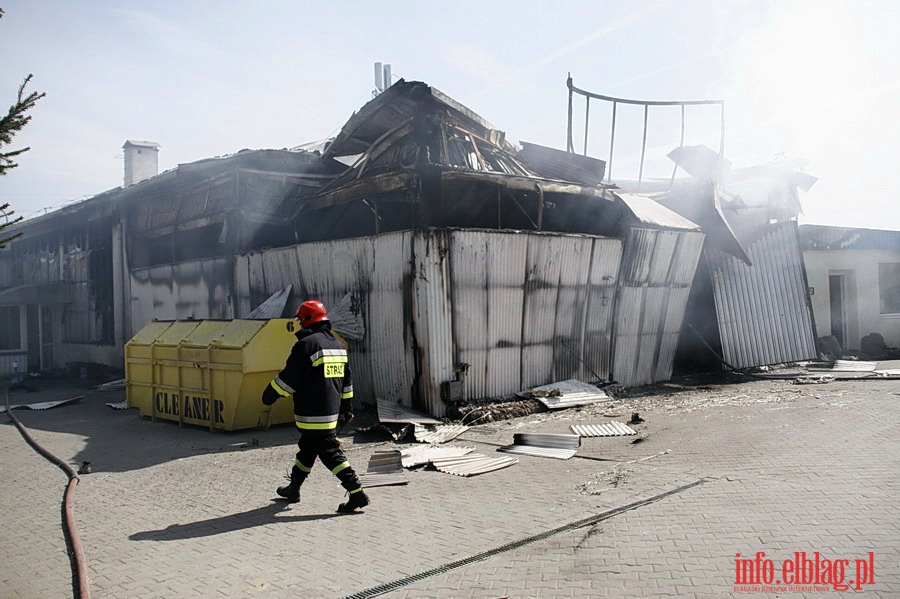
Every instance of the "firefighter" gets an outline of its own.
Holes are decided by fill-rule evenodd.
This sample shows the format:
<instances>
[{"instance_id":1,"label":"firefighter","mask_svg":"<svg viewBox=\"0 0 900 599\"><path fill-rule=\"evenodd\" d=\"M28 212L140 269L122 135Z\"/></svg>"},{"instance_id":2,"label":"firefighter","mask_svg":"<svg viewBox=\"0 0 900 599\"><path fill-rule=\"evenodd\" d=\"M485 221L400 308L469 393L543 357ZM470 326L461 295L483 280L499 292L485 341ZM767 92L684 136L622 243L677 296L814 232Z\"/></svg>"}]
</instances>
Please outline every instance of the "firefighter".
<instances>
[{"instance_id":1,"label":"firefighter","mask_svg":"<svg viewBox=\"0 0 900 599\"><path fill-rule=\"evenodd\" d=\"M300 434L296 459L292 467L289 484L277 489L277 494L291 503L299 502L299 490L318 457L349 493L348 501L339 505L337 512L350 513L369 504L369 499L362 489L359 479L343 453L336 435L336 426L349 423L354 417L351 404L353 394L351 374L346 346L334 336L325 306L319 300L308 300L301 304L295 315L301 327L296 335L297 339L282 371L271 382L262 393L262 402L270 406L281 397L293 397L295 424Z\"/></svg>"}]
</instances>

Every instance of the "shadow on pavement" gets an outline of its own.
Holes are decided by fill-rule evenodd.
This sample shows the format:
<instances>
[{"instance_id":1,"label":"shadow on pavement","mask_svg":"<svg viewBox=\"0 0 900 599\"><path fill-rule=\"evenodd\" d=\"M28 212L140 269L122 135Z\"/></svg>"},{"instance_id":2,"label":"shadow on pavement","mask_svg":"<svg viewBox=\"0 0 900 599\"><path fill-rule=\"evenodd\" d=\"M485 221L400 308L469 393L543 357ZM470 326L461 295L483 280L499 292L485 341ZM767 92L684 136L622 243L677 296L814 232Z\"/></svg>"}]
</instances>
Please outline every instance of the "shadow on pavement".
<instances>
[{"instance_id":1,"label":"shadow on pavement","mask_svg":"<svg viewBox=\"0 0 900 599\"><path fill-rule=\"evenodd\" d=\"M286 510L289 504L280 500L274 500L269 504L244 512L183 524L173 524L163 529L138 532L128 536L131 541L170 541L210 536L275 523L313 521L338 517L343 515L338 513L300 515L294 516L279 516L278 514Z\"/></svg>"},{"instance_id":2,"label":"shadow on pavement","mask_svg":"<svg viewBox=\"0 0 900 599\"><path fill-rule=\"evenodd\" d=\"M291 423L275 425L268 429L248 429L236 431L210 431L206 428L189 425L179 427L177 422L141 416L136 408L115 409L107 405L125 401L125 390L101 391L95 388L98 382L60 377L32 382L32 391L13 390L8 393L9 406L64 400L79 397L78 401L48 409L15 409L15 417L32 433L38 443L46 443L47 449L76 467L84 462L90 462L94 472L121 472L145 468L174 460L208 454L250 451L268 447L294 446L297 440L296 428ZM363 411L338 437L352 437L356 429L374 417ZM68 438L54 437L51 442L41 431L73 436ZM6 400L6 390L0 387L0 405ZM7 416L0 414L0 421L7 422Z\"/></svg>"}]
</instances>

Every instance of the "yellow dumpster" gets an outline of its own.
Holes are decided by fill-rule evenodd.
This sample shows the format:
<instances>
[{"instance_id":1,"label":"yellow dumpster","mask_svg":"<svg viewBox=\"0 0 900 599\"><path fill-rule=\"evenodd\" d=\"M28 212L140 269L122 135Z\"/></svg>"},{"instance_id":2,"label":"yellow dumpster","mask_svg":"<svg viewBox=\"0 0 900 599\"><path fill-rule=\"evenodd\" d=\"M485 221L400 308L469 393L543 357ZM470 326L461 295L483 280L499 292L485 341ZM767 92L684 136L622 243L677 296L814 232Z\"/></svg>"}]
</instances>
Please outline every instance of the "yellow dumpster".
<instances>
[{"instance_id":1,"label":"yellow dumpster","mask_svg":"<svg viewBox=\"0 0 900 599\"><path fill-rule=\"evenodd\" d=\"M139 408L142 415L224 430L237 430L293 422L293 406L291 401L281 401L270 407L262 405L260 398L263 389L282 368L295 339L296 324L293 319L256 320L151 322L135 335L125 348L126 366L126 394L129 406Z\"/></svg>"}]
</instances>

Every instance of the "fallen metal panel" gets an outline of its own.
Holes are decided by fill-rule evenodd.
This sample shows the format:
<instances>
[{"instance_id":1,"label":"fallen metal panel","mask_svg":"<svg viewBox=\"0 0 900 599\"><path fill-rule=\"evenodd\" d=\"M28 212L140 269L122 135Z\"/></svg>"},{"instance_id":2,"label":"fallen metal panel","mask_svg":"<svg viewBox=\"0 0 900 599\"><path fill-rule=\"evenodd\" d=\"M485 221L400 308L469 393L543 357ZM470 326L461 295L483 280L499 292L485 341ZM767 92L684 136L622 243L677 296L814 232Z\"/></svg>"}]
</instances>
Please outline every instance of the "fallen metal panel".
<instances>
[{"instance_id":1,"label":"fallen metal panel","mask_svg":"<svg viewBox=\"0 0 900 599\"><path fill-rule=\"evenodd\" d=\"M17 404L9 406L9 410L18 409L44 410L77 402L84 398L83 395L68 399L55 401L39 402L28 404ZM0 406L0 413L3 413L7 411L6 406Z\"/></svg>"},{"instance_id":2,"label":"fallen metal panel","mask_svg":"<svg viewBox=\"0 0 900 599\"><path fill-rule=\"evenodd\" d=\"M771 364L787 363L815 359L817 355L805 269L799 247L797 224L793 221L764 226L738 233L753 265L749 266L733 257L713 248L704 253L712 282L723 357L730 366L737 369Z\"/></svg>"},{"instance_id":3,"label":"fallen metal panel","mask_svg":"<svg viewBox=\"0 0 900 599\"><path fill-rule=\"evenodd\" d=\"M532 446L552 448L577 449L580 445L580 437L576 434L560 434L538 433L514 433L514 444Z\"/></svg>"},{"instance_id":4,"label":"fallen metal panel","mask_svg":"<svg viewBox=\"0 0 900 599\"><path fill-rule=\"evenodd\" d=\"M530 397L538 400L550 409L561 409L590 404L609 398L607 394L593 385L576 380L572 379L540 386L516 394L522 397Z\"/></svg>"},{"instance_id":5,"label":"fallen metal panel","mask_svg":"<svg viewBox=\"0 0 900 599\"><path fill-rule=\"evenodd\" d=\"M499 448L498 451L509 453L528 455L539 457L543 457L566 460L574 456L577 450L571 449L517 445L516 444Z\"/></svg>"},{"instance_id":6,"label":"fallen metal panel","mask_svg":"<svg viewBox=\"0 0 900 599\"><path fill-rule=\"evenodd\" d=\"M377 398L376 404L379 421L383 423L408 423L431 424L443 424L441 421L421 413L412 410L396 403Z\"/></svg>"},{"instance_id":7,"label":"fallen metal panel","mask_svg":"<svg viewBox=\"0 0 900 599\"><path fill-rule=\"evenodd\" d=\"M380 450L374 452L369 460L367 472L359 477L362 487L370 487L409 484L402 463L400 450Z\"/></svg>"},{"instance_id":8,"label":"fallen metal panel","mask_svg":"<svg viewBox=\"0 0 900 599\"><path fill-rule=\"evenodd\" d=\"M845 360L837 360L831 370L837 372L871 372L876 370L877 364L876 362Z\"/></svg>"},{"instance_id":9,"label":"fallen metal panel","mask_svg":"<svg viewBox=\"0 0 900 599\"><path fill-rule=\"evenodd\" d=\"M630 436L638 434L630 427L617 421L612 421L607 423L598 425L586 424L588 425L569 425L574 434L584 437Z\"/></svg>"},{"instance_id":10,"label":"fallen metal panel","mask_svg":"<svg viewBox=\"0 0 900 599\"><path fill-rule=\"evenodd\" d=\"M511 466L518 463L518 458L506 457L489 457L482 454L471 454L465 456L432 460L432 464L437 470L454 475L466 477L485 473Z\"/></svg>"},{"instance_id":11,"label":"fallen metal panel","mask_svg":"<svg viewBox=\"0 0 900 599\"><path fill-rule=\"evenodd\" d=\"M438 460L459 457L472 453L476 447L442 446L426 444L414 445L400 450L402 466L408 468L426 464Z\"/></svg>"},{"instance_id":12,"label":"fallen metal panel","mask_svg":"<svg viewBox=\"0 0 900 599\"><path fill-rule=\"evenodd\" d=\"M573 434L518 433L515 433L513 445L502 447L497 451L558 459L568 459L574 456L581 443L580 436Z\"/></svg>"},{"instance_id":13,"label":"fallen metal panel","mask_svg":"<svg viewBox=\"0 0 900 599\"><path fill-rule=\"evenodd\" d=\"M467 431L469 427L464 425L446 425L424 426L418 423L414 423L414 436L416 440L420 442L438 444L446 442L455 438Z\"/></svg>"}]
</instances>

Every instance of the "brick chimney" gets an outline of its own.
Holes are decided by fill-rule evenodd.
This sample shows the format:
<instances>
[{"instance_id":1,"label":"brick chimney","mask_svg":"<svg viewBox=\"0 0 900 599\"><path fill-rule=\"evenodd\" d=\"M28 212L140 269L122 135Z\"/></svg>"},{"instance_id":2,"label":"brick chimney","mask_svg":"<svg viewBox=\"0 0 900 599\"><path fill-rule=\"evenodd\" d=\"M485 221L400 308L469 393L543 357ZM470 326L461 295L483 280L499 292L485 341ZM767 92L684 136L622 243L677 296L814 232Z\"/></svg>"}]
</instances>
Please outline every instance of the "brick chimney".
<instances>
[{"instance_id":1,"label":"brick chimney","mask_svg":"<svg viewBox=\"0 0 900 599\"><path fill-rule=\"evenodd\" d=\"M158 175L158 150L159 146L156 142L132 140L128 140L123 144L124 156L124 188L144 180Z\"/></svg>"}]
</instances>

